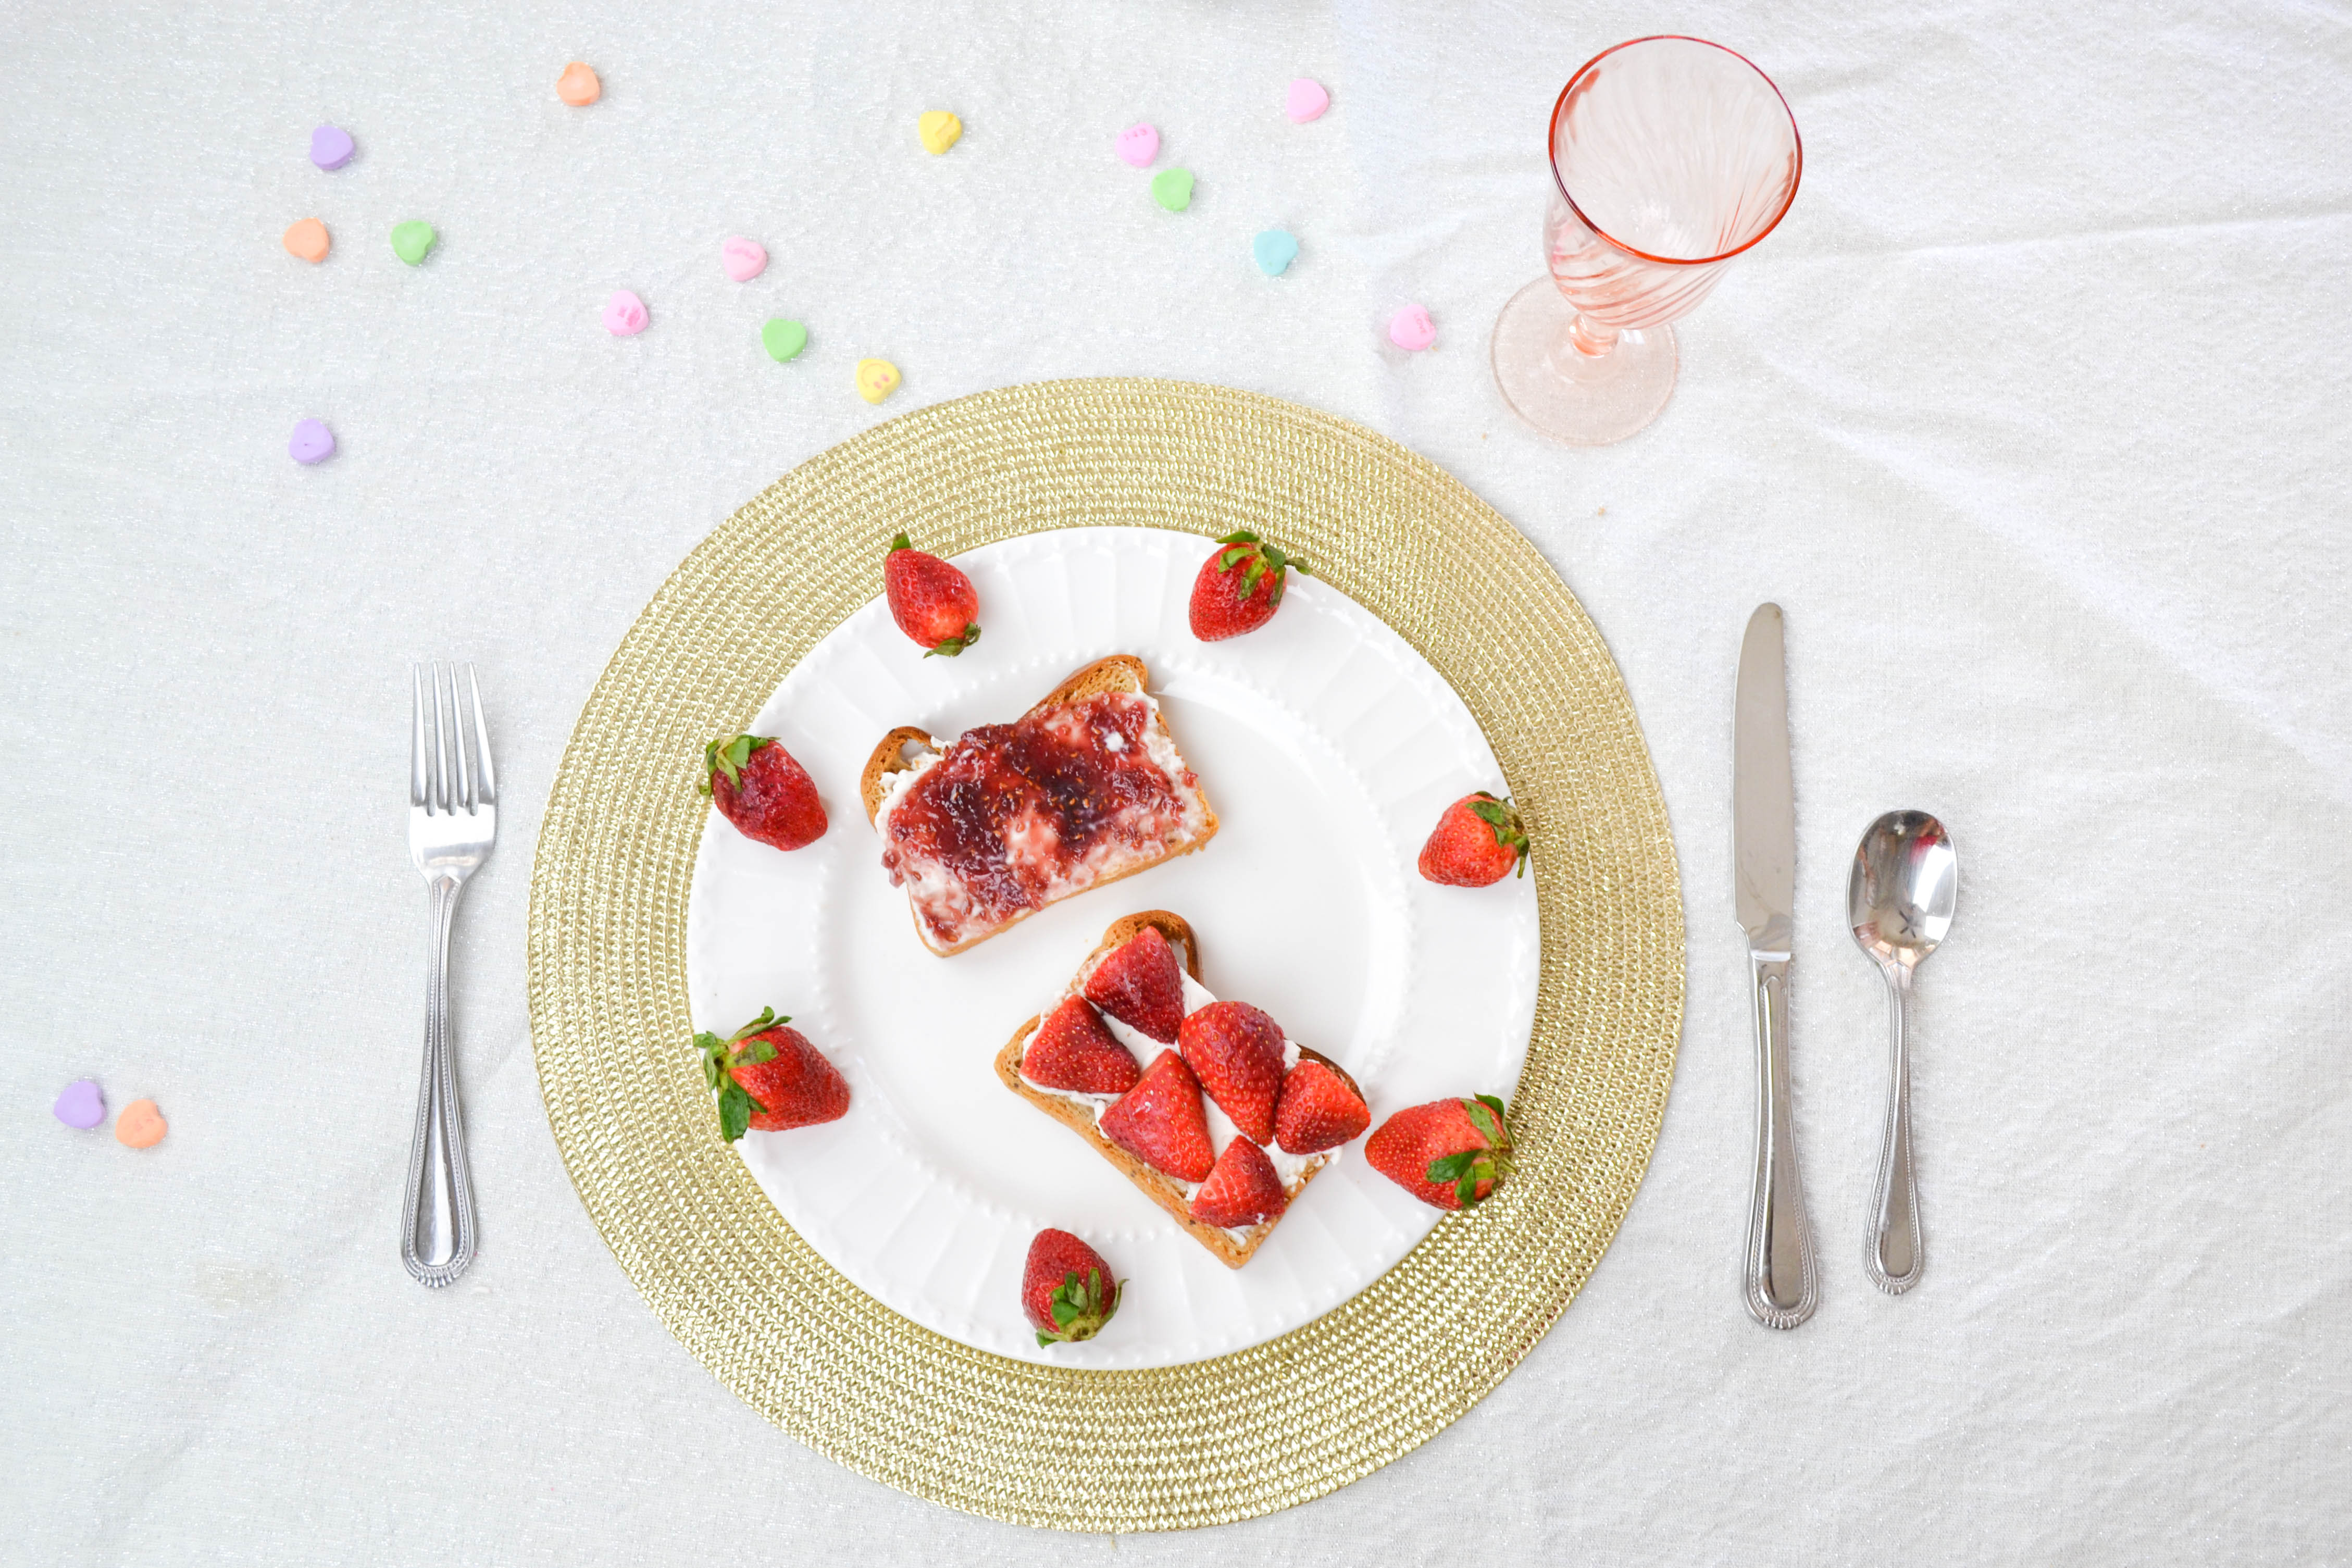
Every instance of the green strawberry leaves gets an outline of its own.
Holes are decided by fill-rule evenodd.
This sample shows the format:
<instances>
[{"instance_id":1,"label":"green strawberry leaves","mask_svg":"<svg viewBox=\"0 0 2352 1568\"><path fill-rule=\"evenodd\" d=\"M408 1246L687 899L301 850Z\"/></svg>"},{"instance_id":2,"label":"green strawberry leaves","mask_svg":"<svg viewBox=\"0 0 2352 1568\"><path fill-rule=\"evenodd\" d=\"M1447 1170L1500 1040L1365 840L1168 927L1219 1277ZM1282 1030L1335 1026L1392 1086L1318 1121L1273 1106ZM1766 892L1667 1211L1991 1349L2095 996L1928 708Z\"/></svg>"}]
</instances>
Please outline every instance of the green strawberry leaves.
<instances>
[{"instance_id":1,"label":"green strawberry leaves","mask_svg":"<svg viewBox=\"0 0 2352 1568\"><path fill-rule=\"evenodd\" d=\"M1116 1312L1123 1291L1123 1282L1114 1282L1106 1291L1101 1270L1089 1268L1083 1281L1075 1270L1067 1271L1049 1300L1048 1309L1055 1329L1037 1331L1037 1342L1041 1348L1058 1342L1084 1341L1094 1337Z\"/></svg>"},{"instance_id":2,"label":"green strawberry leaves","mask_svg":"<svg viewBox=\"0 0 2352 1568\"><path fill-rule=\"evenodd\" d=\"M722 1136L729 1143L740 1140L749 1129L751 1116L767 1109L732 1079L731 1068L772 1061L777 1053L773 1043L747 1038L790 1022L789 1017L777 1016L772 1008L763 1008L759 1016L725 1039L710 1032L698 1032L694 1037L695 1047L701 1052L707 1084L717 1092Z\"/></svg>"},{"instance_id":3,"label":"green strawberry leaves","mask_svg":"<svg viewBox=\"0 0 2352 1568\"><path fill-rule=\"evenodd\" d=\"M1217 554L1218 571L1227 574L1246 561L1237 591L1237 598L1246 601L1270 573L1274 580L1268 605L1279 605L1286 584L1286 572L1293 568L1304 574L1313 574L1307 563L1287 554L1276 547L1261 542L1257 535L1246 529L1220 537L1219 542L1234 546Z\"/></svg>"},{"instance_id":4,"label":"green strawberry leaves","mask_svg":"<svg viewBox=\"0 0 2352 1568\"><path fill-rule=\"evenodd\" d=\"M1496 1097L1482 1094L1461 1101L1467 1118L1488 1144L1488 1148L1459 1151L1433 1161L1426 1169L1426 1180L1440 1185L1454 1184L1460 1207L1467 1211L1482 1201L1476 1190L1482 1182L1487 1184L1489 1197L1511 1169L1511 1143L1505 1120L1505 1103Z\"/></svg>"},{"instance_id":5,"label":"green strawberry leaves","mask_svg":"<svg viewBox=\"0 0 2352 1568\"><path fill-rule=\"evenodd\" d=\"M886 554L911 548L911 542L908 535L902 531L894 536Z\"/></svg>"},{"instance_id":6,"label":"green strawberry leaves","mask_svg":"<svg viewBox=\"0 0 2352 1568\"><path fill-rule=\"evenodd\" d=\"M1507 797L1498 799L1487 792L1478 791L1472 795L1471 812L1492 829L1498 846L1517 856L1516 874L1523 878L1531 846L1517 811Z\"/></svg>"},{"instance_id":7,"label":"green strawberry leaves","mask_svg":"<svg viewBox=\"0 0 2352 1568\"><path fill-rule=\"evenodd\" d=\"M712 740L706 745L704 775L699 784L699 793L708 796L712 793L714 777L723 772L731 786L740 788L740 773L754 752L775 742L772 739L745 734Z\"/></svg>"},{"instance_id":8,"label":"green strawberry leaves","mask_svg":"<svg viewBox=\"0 0 2352 1568\"><path fill-rule=\"evenodd\" d=\"M935 656L954 658L979 640L981 636L981 626L976 622L969 624L959 637L944 639L924 654L925 658Z\"/></svg>"}]
</instances>

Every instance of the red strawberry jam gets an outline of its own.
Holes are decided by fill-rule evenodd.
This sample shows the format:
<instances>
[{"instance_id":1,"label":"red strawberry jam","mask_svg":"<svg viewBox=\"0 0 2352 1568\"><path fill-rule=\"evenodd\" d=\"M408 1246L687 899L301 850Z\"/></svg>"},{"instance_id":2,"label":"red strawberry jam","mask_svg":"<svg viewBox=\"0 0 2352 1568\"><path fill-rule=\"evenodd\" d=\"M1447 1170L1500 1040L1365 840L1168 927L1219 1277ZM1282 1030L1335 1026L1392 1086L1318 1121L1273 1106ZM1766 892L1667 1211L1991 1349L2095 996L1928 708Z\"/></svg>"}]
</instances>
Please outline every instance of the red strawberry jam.
<instances>
[{"instance_id":1,"label":"red strawberry jam","mask_svg":"<svg viewBox=\"0 0 2352 1568\"><path fill-rule=\"evenodd\" d=\"M974 727L916 775L878 819L893 884L907 886L930 946L952 947L1143 861L1159 858L1198 831L1206 815L1191 773L1166 746L1175 774L1150 755L1156 705L1148 696L1114 692L1090 696L1007 724Z\"/></svg>"}]
</instances>

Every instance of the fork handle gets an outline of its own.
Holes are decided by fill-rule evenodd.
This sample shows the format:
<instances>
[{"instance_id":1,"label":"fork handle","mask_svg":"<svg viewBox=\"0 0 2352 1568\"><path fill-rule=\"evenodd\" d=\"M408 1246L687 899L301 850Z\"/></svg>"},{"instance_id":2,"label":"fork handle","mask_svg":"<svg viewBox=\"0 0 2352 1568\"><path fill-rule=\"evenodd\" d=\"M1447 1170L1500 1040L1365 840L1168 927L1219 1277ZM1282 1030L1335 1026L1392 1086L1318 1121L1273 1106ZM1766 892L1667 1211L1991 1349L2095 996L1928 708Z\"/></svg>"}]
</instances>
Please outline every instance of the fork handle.
<instances>
[{"instance_id":1,"label":"fork handle","mask_svg":"<svg viewBox=\"0 0 2352 1568\"><path fill-rule=\"evenodd\" d=\"M421 1284L436 1289L451 1284L472 1261L475 1248L475 1215L465 1148L462 1115L454 1071L447 1001L448 947L453 918L462 881L444 877L430 883L432 934L429 946L426 1025L416 1121L409 1163L402 1234L403 1264Z\"/></svg>"}]
</instances>

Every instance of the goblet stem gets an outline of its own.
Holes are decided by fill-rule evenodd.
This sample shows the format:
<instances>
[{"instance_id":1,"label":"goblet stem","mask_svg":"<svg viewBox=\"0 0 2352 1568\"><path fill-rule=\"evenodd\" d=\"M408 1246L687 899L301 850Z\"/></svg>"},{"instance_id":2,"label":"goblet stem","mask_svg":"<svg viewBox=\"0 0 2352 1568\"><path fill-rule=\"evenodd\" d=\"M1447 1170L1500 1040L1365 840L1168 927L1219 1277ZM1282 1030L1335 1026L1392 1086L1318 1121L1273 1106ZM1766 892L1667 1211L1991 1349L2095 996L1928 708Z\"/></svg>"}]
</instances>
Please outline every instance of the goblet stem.
<instances>
[{"instance_id":1,"label":"goblet stem","mask_svg":"<svg viewBox=\"0 0 2352 1568\"><path fill-rule=\"evenodd\" d=\"M1568 335L1570 347L1575 353L1590 358L1604 358L1615 350L1620 333L1618 330L1598 324L1580 312L1574 317Z\"/></svg>"}]
</instances>

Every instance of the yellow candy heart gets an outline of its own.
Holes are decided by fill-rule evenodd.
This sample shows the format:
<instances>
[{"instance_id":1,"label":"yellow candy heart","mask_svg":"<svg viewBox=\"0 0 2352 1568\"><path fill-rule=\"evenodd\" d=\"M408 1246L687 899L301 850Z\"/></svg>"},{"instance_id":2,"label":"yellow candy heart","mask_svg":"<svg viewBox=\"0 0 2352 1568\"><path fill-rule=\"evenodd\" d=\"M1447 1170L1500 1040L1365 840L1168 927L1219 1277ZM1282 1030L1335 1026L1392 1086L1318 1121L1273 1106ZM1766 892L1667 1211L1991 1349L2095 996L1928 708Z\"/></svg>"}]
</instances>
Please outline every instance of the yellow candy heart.
<instances>
[{"instance_id":1,"label":"yellow candy heart","mask_svg":"<svg viewBox=\"0 0 2352 1568\"><path fill-rule=\"evenodd\" d=\"M950 111L932 110L920 115L919 121L919 137L926 151L935 155L944 153L960 140L962 129L959 117Z\"/></svg>"},{"instance_id":2,"label":"yellow candy heart","mask_svg":"<svg viewBox=\"0 0 2352 1568\"><path fill-rule=\"evenodd\" d=\"M127 1105L118 1118L115 1135L120 1142L133 1149L146 1149L161 1142L168 1127L153 1100L142 1098Z\"/></svg>"},{"instance_id":3,"label":"yellow candy heart","mask_svg":"<svg viewBox=\"0 0 2352 1568\"><path fill-rule=\"evenodd\" d=\"M870 404L878 405L898 385L901 378L898 368L888 361L877 358L868 358L860 361L856 370L856 384L861 396Z\"/></svg>"}]
</instances>

